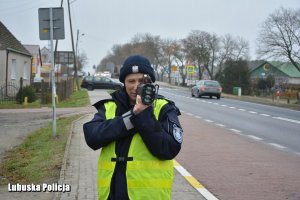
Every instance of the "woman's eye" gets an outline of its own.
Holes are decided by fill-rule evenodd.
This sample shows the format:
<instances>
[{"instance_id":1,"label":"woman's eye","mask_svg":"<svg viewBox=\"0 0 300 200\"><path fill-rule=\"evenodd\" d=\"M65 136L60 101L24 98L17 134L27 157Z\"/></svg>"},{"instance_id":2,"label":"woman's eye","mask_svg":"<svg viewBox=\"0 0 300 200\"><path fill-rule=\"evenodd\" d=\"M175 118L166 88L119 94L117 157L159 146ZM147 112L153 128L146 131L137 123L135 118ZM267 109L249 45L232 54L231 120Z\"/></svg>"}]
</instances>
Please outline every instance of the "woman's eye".
<instances>
[{"instance_id":1,"label":"woman's eye","mask_svg":"<svg viewBox=\"0 0 300 200\"><path fill-rule=\"evenodd\" d=\"M130 80L127 82L131 83L135 83L135 81L134 80Z\"/></svg>"}]
</instances>

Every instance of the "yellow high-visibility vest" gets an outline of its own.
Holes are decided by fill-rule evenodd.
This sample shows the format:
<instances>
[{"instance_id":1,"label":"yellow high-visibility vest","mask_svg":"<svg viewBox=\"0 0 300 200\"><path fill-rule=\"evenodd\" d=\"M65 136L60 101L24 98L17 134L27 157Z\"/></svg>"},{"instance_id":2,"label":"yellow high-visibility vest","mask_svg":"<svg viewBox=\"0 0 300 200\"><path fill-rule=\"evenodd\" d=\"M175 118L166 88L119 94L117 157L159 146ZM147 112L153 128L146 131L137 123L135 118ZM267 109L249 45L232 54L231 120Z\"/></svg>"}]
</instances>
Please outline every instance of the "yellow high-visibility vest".
<instances>
[{"instance_id":1,"label":"yellow high-visibility vest","mask_svg":"<svg viewBox=\"0 0 300 200\"><path fill-rule=\"evenodd\" d=\"M145 145L139 133L136 133L133 138L130 145L128 156L134 159L131 161L127 161L127 165L126 174L128 194L130 200L167 200L171 199L171 192L174 174L173 160L159 160L157 157L153 156ZM115 142L113 142L102 148L98 164L98 195L99 200L107 200L110 190L111 181L116 162L112 161L112 158L116 158L115 149ZM106 111L106 119L113 119L115 116L117 105L111 101L104 104ZM161 108L169 102L163 99L157 99L154 104L154 114L157 121L158 119Z\"/></svg>"}]
</instances>

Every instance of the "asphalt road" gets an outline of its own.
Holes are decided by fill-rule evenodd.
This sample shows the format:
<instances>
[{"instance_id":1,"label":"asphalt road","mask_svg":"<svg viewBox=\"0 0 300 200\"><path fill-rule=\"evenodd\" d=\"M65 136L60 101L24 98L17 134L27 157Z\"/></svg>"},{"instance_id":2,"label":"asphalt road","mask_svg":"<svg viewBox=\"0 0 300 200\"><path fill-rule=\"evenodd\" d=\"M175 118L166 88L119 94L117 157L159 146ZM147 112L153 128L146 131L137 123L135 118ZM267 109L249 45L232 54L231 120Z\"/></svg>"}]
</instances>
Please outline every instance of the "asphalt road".
<instances>
[{"instance_id":1,"label":"asphalt road","mask_svg":"<svg viewBox=\"0 0 300 200\"><path fill-rule=\"evenodd\" d=\"M220 200L251 200L255 199L262 200L280 200L284 199L295 200L300 200L300 175L299 171L300 167L300 130L300 112L276 107L222 98L220 100L205 98L197 98L191 97L190 92L186 90L167 88L162 86L159 93L173 100L182 112L180 119L184 131L182 148L176 160L213 194Z\"/></svg>"},{"instance_id":2,"label":"asphalt road","mask_svg":"<svg viewBox=\"0 0 300 200\"><path fill-rule=\"evenodd\" d=\"M0 109L0 159L1 159L5 151L9 150L18 145L19 145L28 134L44 126L48 123L52 122L52 108L38 108L36 109ZM91 106L86 108L56 108L57 117L64 115L70 115L80 113L86 113L92 110Z\"/></svg>"},{"instance_id":3,"label":"asphalt road","mask_svg":"<svg viewBox=\"0 0 300 200\"><path fill-rule=\"evenodd\" d=\"M184 91L176 89L162 87L159 93L175 101L176 103L183 112L191 116L194 116L198 118L202 118L208 122L216 124L221 127L229 129L237 134L240 134L246 136L263 143L279 149L300 155L300 111L296 111L277 107L240 101L236 100L222 98L219 100L215 99L190 97L192 96L188 91Z\"/></svg>"}]
</instances>

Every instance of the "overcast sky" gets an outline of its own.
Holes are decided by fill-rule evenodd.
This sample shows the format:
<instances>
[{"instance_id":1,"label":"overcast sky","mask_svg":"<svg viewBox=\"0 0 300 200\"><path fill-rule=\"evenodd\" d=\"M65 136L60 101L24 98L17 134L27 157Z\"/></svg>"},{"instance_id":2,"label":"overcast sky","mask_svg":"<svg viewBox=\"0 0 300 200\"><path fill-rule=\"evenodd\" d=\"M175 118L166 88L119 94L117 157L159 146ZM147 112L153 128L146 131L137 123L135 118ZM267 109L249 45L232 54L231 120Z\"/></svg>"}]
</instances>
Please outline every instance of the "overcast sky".
<instances>
[{"instance_id":1,"label":"overcast sky","mask_svg":"<svg viewBox=\"0 0 300 200\"><path fill-rule=\"evenodd\" d=\"M85 34L79 38L79 51L87 54L89 66L97 65L100 61L111 49L114 44L123 44L128 42L138 33L149 33L153 35L158 35L162 38L179 39L185 38L193 30L199 30L217 34L219 36L229 33L235 36L240 36L249 41L251 52L251 58L255 60L255 43L259 29L260 24L273 12L281 7L288 8L300 8L300 0L192 0L82 0L70 0L72 17L74 41L76 38L76 29ZM61 0L0 0L0 19L2 22L22 44L35 44L48 47L48 42L39 40L38 12L38 8L60 7ZM70 36L70 28L68 16L67 1L64 0L65 24L66 39L59 41L58 50L65 51L69 51L72 49ZM87 68L86 71L91 71L91 68Z\"/></svg>"}]
</instances>

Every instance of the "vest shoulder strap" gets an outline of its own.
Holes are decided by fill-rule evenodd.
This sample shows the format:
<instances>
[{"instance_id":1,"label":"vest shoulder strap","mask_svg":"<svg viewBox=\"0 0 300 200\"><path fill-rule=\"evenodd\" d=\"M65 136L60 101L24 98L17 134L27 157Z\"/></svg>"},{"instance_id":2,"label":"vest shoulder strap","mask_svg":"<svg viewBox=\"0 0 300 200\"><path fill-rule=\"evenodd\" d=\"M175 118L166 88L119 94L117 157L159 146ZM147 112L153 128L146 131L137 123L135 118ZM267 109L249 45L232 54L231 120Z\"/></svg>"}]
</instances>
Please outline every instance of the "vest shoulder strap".
<instances>
[{"instance_id":1,"label":"vest shoulder strap","mask_svg":"<svg viewBox=\"0 0 300 200\"><path fill-rule=\"evenodd\" d=\"M158 94L157 99L162 100L166 100L167 102L171 104L176 104L171 100L162 95Z\"/></svg>"},{"instance_id":2,"label":"vest shoulder strap","mask_svg":"<svg viewBox=\"0 0 300 200\"><path fill-rule=\"evenodd\" d=\"M101 100L97 102L92 105L93 106L98 110L102 107L100 106L102 106L107 102L114 102L114 100L112 99L104 99L102 100Z\"/></svg>"},{"instance_id":3,"label":"vest shoulder strap","mask_svg":"<svg viewBox=\"0 0 300 200\"><path fill-rule=\"evenodd\" d=\"M175 104L175 102L161 95L158 95L157 99L159 100L163 100L167 101L167 103L171 105L176 111L178 116L182 114L181 113L179 109Z\"/></svg>"}]
</instances>

